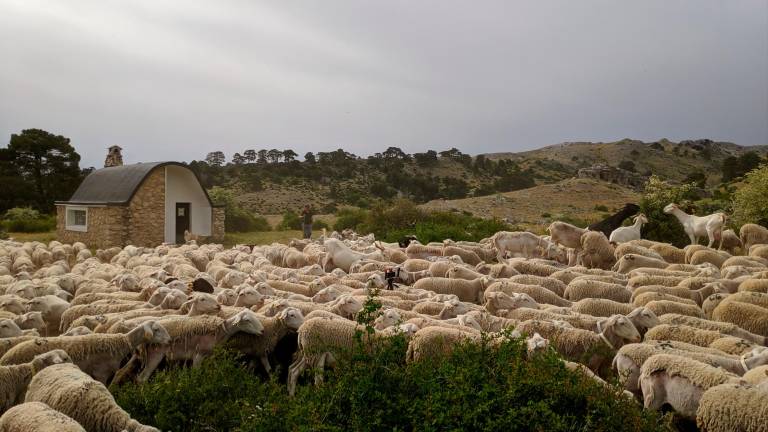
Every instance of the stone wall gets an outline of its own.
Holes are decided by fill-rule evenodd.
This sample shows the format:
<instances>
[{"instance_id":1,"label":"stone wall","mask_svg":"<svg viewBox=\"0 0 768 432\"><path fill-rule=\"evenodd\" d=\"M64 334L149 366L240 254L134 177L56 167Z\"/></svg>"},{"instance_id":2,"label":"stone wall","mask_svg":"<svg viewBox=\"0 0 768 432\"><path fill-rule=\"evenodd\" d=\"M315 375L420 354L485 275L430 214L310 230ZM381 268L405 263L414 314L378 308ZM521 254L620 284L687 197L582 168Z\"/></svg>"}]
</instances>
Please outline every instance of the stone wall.
<instances>
[{"instance_id":1,"label":"stone wall","mask_svg":"<svg viewBox=\"0 0 768 432\"><path fill-rule=\"evenodd\" d=\"M81 242L93 249L124 245L128 235L126 220L127 212L126 207L118 206L88 207L87 232L72 231L66 230L66 205L57 205L57 240L63 243Z\"/></svg>"},{"instance_id":2,"label":"stone wall","mask_svg":"<svg viewBox=\"0 0 768 432\"><path fill-rule=\"evenodd\" d=\"M225 211L224 207L212 207L212 226L210 242L218 242L223 242L225 233Z\"/></svg>"},{"instance_id":3,"label":"stone wall","mask_svg":"<svg viewBox=\"0 0 768 432\"><path fill-rule=\"evenodd\" d=\"M153 247L165 242L165 166L153 170L139 187L129 204L128 211L127 225L129 228L128 243L136 246Z\"/></svg>"}]
</instances>

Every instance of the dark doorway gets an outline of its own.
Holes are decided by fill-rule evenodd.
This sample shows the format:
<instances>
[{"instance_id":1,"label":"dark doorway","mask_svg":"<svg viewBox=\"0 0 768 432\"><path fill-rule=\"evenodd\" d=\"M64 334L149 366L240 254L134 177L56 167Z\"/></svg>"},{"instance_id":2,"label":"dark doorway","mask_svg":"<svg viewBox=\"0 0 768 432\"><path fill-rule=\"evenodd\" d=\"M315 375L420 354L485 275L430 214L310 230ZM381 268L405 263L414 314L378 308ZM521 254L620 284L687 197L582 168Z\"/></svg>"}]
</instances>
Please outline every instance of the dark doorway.
<instances>
[{"instance_id":1,"label":"dark doorway","mask_svg":"<svg viewBox=\"0 0 768 432\"><path fill-rule=\"evenodd\" d=\"M176 244L185 244L184 234L185 230L190 230L190 203L176 203L176 208L175 212L176 218L175 230L176 236Z\"/></svg>"}]
</instances>

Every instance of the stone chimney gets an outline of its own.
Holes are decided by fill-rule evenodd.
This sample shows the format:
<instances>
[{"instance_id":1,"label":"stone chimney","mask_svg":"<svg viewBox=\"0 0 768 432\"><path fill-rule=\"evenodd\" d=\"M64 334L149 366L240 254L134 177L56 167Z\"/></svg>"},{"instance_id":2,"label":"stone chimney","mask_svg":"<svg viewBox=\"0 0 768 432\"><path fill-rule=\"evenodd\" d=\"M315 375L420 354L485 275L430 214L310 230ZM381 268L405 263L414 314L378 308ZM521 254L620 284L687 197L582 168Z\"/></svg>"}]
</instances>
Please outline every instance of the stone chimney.
<instances>
[{"instance_id":1,"label":"stone chimney","mask_svg":"<svg viewBox=\"0 0 768 432\"><path fill-rule=\"evenodd\" d=\"M122 166L123 164L122 156L121 151L121 147L115 145L108 148L108 153L104 165L105 168L110 167Z\"/></svg>"}]
</instances>

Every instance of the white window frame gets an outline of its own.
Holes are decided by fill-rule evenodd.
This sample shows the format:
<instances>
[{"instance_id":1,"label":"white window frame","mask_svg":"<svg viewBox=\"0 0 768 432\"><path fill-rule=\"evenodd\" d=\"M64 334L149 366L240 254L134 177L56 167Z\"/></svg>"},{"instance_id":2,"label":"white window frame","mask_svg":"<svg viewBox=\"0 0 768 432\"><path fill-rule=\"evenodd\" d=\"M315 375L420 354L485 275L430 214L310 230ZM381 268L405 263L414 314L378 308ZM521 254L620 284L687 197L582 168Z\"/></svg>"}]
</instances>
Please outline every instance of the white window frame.
<instances>
[{"instance_id":1,"label":"white window frame","mask_svg":"<svg viewBox=\"0 0 768 432\"><path fill-rule=\"evenodd\" d=\"M65 211L65 226L67 231L88 232L88 207L76 206L66 206ZM70 213L76 211L85 211L85 225L75 225L74 220L70 220Z\"/></svg>"}]
</instances>

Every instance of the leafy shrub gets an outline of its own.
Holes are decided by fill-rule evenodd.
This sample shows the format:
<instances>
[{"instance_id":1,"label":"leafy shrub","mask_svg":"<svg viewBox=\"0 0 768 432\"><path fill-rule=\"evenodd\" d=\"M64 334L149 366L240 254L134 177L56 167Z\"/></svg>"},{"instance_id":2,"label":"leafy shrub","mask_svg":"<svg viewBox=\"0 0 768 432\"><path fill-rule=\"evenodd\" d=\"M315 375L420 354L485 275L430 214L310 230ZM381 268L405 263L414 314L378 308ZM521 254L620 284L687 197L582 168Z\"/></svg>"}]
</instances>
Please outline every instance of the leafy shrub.
<instances>
[{"instance_id":1,"label":"leafy shrub","mask_svg":"<svg viewBox=\"0 0 768 432\"><path fill-rule=\"evenodd\" d=\"M261 382L257 376L247 371L235 355L219 352L195 369L172 369L157 374L146 385L129 384L114 390L117 402L138 420L171 431L197 431L220 430L253 431L313 430L328 431L427 430L473 430L478 431L523 430L569 431L576 430L605 431L668 431L668 419L653 411L644 411L641 405L626 399L617 385L607 390L588 377L567 370L555 354L547 353L528 361L522 339L507 339L494 347L489 342L457 344L451 354L426 361L405 363L407 340L399 335L371 345L359 343L347 353L339 353L336 367L325 374L325 382L318 386L299 384L295 397L289 397L284 386L273 380Z\"/></svg>"},{"instance_id":2,"label":"leafy shrub","mask_svg":"<svg viewBox=\"0 0 768 432\"><path fill-rule=\"evenodd\" d=\"M279 225L278 225L277 229L281 231L290 230L301 230L302 226L302 220L300 216L296 213L289 210L283 214L283 218Z\"/></svg>"},{"instance_id":3,"label":"leafy shrub","mask_svg":"<svg viewBox=\"0 0 768 432\"><path fill-rule=\"evenodd\" d=\"M364 210L350 207L346 207L339 210L336 215L337 219L333 226L333 229L340 232L346 229L355 229L364 222L367 216L368 212Z\"/></svg>"},{"instance_id":4,"label":"leafy shrub","mask_svg":"<svg viewBox=\"0 0 768 432\"><path fill-rule=\"evenodd\" d=\"M225 209L225 230L231 232L268 231L272 229L265 218L256 216L239 206L237 202L234 194L231 190L216 186L208 191L209 196L215 205L223 205Z\"/></svg>"},{"instance_id":5,"label":"leafy shrub","mask_svg":"<svg viewBox=\"0 0 768 432\"><path fill-rule=\"evenodd\" d=\"M759 168L751 171L746 175L745 184L735 192L733 202L733 219L739 226L748 223L757 223L768 227L768 165L764 165Z\"/></svg>"},{"instance_id":6,"label":"leafy shrub","mask_svg":"<svg viewBox=\"0 0 768 432\"><path fill-rule=\"evenodd\" d=\"M5 215L5 220L0 228L12 232L46 232L55 229L56 224L56 220L54 216L42 215L35 209L29 207L17 208L8 209Z\"/></svg>"},{"instance_id":7,"label":"leafy shrub","mask_svg":"<svg viewBox=\"0 0 768 432\"><path fill-rule=\"evenodd\" d=\"M682 247L688 244L689 240L677 218L673 215L668 215L663 212L664 207L670 203L676 203L683 208L694 198L693 192L695 184L687 184L676 186L662 180L655 175L650 177L646 184L640 204L641 210L650 221L643 226L643 237L651 240L671 243L678 247Z\"/></svg>"},{"instance_id":8,"label":"leafy shrub","mask_svg":"<svg viewBox=\"0 0 768 432\"><path fill-rule=\"evenodd\" d=\"M325 221L317 219L314 219L312 225L313 230L316 230L329 229L329 225Z\"/></svg>"}]
</instances>

